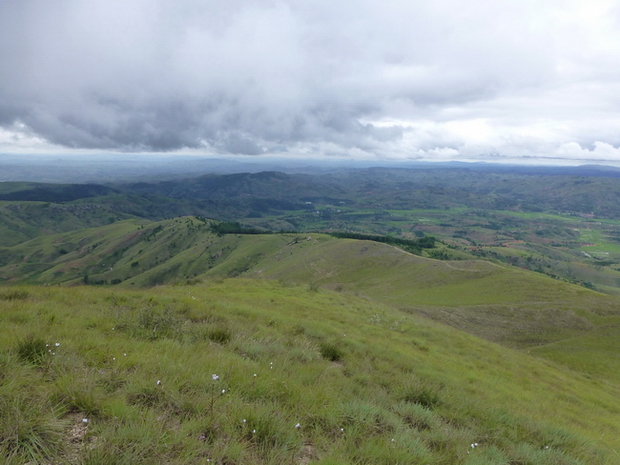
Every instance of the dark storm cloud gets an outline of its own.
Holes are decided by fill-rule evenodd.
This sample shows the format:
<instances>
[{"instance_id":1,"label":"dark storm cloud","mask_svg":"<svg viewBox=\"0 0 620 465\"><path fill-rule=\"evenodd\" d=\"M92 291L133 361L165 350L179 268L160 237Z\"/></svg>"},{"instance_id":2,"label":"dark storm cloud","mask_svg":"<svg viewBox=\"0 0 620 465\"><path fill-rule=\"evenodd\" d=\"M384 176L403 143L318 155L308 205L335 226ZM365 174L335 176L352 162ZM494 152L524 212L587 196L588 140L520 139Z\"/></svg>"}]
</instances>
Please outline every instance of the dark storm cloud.
<instances>
[{"instance_id":1,"label":"dark storm cloud","mask_svg":"<svg viewBox=\"0 0 620 465\"><path fill-rule=\"evenodd\" d=\"M378 2L367 0L197 1L132 0L120 1L68 0L57 3L39 0L10 0L0 3L0 124L8 141L17 130L64 147L138 151L171 151L185 148L208 151L249 154L305 149L363 152L414 158L429 153L470 154L498 149L532 151L554 149L576 141L584 146L607 140L616 124L606 116L616 111L615 105L600 107L620 92L610 84L618 81L616 49L609 40L617 15L602 0L583 8L579 2L499 2L436 0ZM579 120L586 109L600 124L585 125ZM596 127L596 139L587 132ZM569 144L563 152L577 151Z\"/></svg>"}]
</instances>

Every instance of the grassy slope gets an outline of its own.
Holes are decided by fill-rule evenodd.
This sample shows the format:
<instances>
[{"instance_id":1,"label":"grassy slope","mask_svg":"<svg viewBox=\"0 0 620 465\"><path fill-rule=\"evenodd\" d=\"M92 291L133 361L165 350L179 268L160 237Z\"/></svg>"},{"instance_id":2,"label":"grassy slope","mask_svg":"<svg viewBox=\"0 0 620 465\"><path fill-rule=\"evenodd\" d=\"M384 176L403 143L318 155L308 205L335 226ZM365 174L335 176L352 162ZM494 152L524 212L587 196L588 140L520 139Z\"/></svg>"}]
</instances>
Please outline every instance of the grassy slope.
<instances>
[{"instance_id":1,"label":"grassy slope","mask_svg":"<svg viewBox=\"0 0 620 465\"><path fill-rule=\"evenodd\" d=\"M134 221L119 222L105 227L40 238L0 252L3 262L12 264L0 268L0 276L8 277L10 282L20 279L36 283L82 283L86 274L91 282L120 282L125 286L149 286L171 282L185 282L197 279L216 279L237 276L260 277L333 289L363 296L409 313L423 315L492 341L518 348L542 347L536 352L594 376L605 373L606 379L617 379L614 345L620 334L617 299L526 271L482 261L439 261L412 255L384 244L365 241L339 240L320 234L294 235L228 235L220 237L211 234L207 223L189 217L149 224L143 227ZM605 348L605 358L588 343L590 339L596 340L599 347ZM561 341L570 340L570 351ZM575 358L568 353L581 353Z\"/></svg>"},{"instance_id":2,"label":"grassy slope","mask_svg":"<svg viewBox=\"0 0 620 465\"><path fill-rule=\"evenodd\" d=\"M0 201L0 243L6 248L40 236L102 226L118 220L130 218L131 215L116 211L113 207L106 205L96 205L88 203L80 204L56 204L44 202L20 202L14 201L8 202Z\"/></svg>"},{"instance_id":3,"label":"grassy slope","mask_svg":"<svg viewBox=\"0 0 620 465\"><path fill-rule=\"evenodd\" d=\"M539 355L564 364L585 374L617 384L620 380L620 360L617 354L617 342L620 337L620 314L616 297L608 296L534 273L481 261L438 261L412 255L382 244L354 241L328 241L319 239L290 245L260 263L250 275L296 282L307 282L364 296L414 314L423 315L484 338L511 347L527 349Z\"/></svg>"},{"instance_id":4,"label":"grassy slope","mask_svg":"<svg viewBox=\"0 0 620 465\"><path fill-rule=\"evenodd\" d=\"M208 285L159 287L144 291L83 287L64 288L14 287L0 290L0 380L1 406L0 446L9 463L22 463L45 452L57 456L51 463L80 462L91 464L118 463L251 463L394 464L401 463L506 464L614 464L620 447L620 389L519 352L490 343L437 323L350 295L265 281L232 279ZM17 356L29 334L48 343L55 354L42 357L37 368Z\"/></svg>"},{"instance_id":5,"label":"grassy slope","mask_svg":"<svg viewBox=\"0 0 620 465\"><path fill-rule=\"evenodd\" d=\"M416 256L382 244L362 241L304 241L287 247L296 250L295 254L285 249L263 261L251 275L302 282L307 282L360 294L410 312L423 314L497 342L521 347L549 342L583 333L618 316L617 298L601 294L530 272L482 261L439 261Z\"/></svg>"}]
</instances>

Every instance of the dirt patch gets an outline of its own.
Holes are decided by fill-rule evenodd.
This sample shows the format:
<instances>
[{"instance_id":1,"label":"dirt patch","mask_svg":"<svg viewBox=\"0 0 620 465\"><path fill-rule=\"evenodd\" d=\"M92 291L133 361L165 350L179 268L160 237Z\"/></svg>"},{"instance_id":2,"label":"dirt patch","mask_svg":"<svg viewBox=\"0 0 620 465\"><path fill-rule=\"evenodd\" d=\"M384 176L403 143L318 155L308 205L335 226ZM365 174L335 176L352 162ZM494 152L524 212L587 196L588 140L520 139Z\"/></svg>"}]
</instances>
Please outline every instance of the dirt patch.
<instances>
[{"instance_id":1,"label":"dirt patch","mask_svg":"<svg viewBox=\"0 0 620 465\"><path fill-rule=\"evenodd\" d=\"M304 445L301 450L297 463L299 465L308 465L312 460L317 458L316 454L315 449L312 445Z\"/></svg>"},{"instance_id":2,"label":"dirt patch","mask_svg":"<svg viewBox=\"0 0 620 465\"><path fill-rule=\"evenodd\" d=\"M83 415L79 414L75 414L70 417L70 425L66 432L65 438L66 442L66 451L62 458L54 463L58 465L62 464L75 465L82 463L83 451L93 448L97 438L92 436L86 437L89 429L90 420Z\"/></svg>"}]
</instances>

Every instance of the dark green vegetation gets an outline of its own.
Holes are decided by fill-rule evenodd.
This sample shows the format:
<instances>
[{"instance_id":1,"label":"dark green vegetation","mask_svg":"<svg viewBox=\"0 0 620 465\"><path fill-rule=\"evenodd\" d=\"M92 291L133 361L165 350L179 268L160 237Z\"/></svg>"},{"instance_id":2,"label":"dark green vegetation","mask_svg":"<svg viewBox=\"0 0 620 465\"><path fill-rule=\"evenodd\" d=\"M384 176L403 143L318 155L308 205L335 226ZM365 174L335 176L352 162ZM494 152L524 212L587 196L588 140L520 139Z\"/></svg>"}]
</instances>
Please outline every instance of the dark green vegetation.
<instances>
[{"instance_id":1,"label":"dark green vegetation","mask_svg":"<svg viewBox=\"0 0 620 465\"><path fill-rule=\"evenodd\" d=\"M297 175L269 172L104 187L2 183L0 195L22 200L0 201L0 415L0 455L9 464L291 463L296 464L539 464L560 465L620 463L620 365L617 346L620 335L620 253L616 179L610 177L554 176L523 172L372 170Z\"/></svg>"}]
</instances>

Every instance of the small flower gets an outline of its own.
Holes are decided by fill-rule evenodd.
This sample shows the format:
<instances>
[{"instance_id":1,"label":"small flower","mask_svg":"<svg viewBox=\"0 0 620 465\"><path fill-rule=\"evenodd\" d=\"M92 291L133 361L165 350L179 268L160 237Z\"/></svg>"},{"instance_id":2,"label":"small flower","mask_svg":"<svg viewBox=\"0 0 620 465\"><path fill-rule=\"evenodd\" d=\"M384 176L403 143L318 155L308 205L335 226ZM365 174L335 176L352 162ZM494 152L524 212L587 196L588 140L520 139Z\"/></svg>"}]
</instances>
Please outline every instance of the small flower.
<instances>
[{"instance_id":1,"label":"small flower","mask_svg":"<svg viewBox=\"0 0 620 465\"><path fill-rule=\"evenodd\" d=\"M212 380L214 381L219 380L219 376L216 374L212 374Z\"/></svg>"},{"instance_id":2,"label":"small flower","mask_svg":"<svg viewBox=\"0 0 620 465\"><path fill-rule=\"evenodd\" d=\"M125 354L124 352L123 356L127 356L126 352Z\"/></svg>"},{"instance_id":3,"label":"small flower","mask_svg":"<svg viewBox=\"0 0 620 465\"><path fill-rule=\"evenodd\" d=\"M344 428L340 428L340 431L343 432L344 432Z\"/></svg>"},{"instance_id":4,"label":"small flower","mask_svg":"<svg viewBox=\"0 0 620 465\"><path fill-rule=\"evenodd\" d=\"M113 361L117 360L115 359L117 358L113 357Z\"/></svg>"},{"instance_id":5,"label":"small flower","mask_svg":"<svg viewBox=\"0 0 620 465\"><path fill-rule=\"evenodd\" d=\"M246 423L246 419L243 419L243 423L245 424Z\"/></svg>"},{"instance_id":6,"label":"small flower","mask_svg":"<svg viewBox=\"0 0 620 465\"><path fill-rule=\"evenodd\" d=\"M300 428L301 424L300 426L300 423L297 423L295 426L295 428L298 428L296 429Z\"/></svg>"},{"instance_id":7,"label":"small flower","mask_svg":"<svg viewBox=\"0 0 620 465\"><path fill-rule=\"evenodd\" d=\"M86 424L90 421L86 418L85 418L81 421Z\"/></svg>"},{"instance_id":8,"label":"small flower","mask_svg":"<svg viewBox=\"0 0 620 465\"><path fill-rule=\"evenodd\" d=\"M254 377L256 378L257 376L256 372L253 376Z\"/></svg>"},{"instance_id":9,"label":"small flower","mask_svg":"<svg viewBox=\"0 0 620 465\"><path fill-rule=\"evenodd\" d=\"M252 432L253 433L255 434L256 433L256 429L253 429Z\"/></svg>"},{"instance_id":10,"label":"small flower","mask_svg":"<svg viewBox=\"0 0 620 465\"><path fill-rule=\"evenodd\" d=\"M60 346L60 343L56 342L58 343L55 343L55 346L58 347Z\"/></svg>"},{"instance_id":11,"label":"small flower","mask_svg":"<svg viewBox=\"0 0 620 465\"><path fill-rule=\"evenodd\" d=\"M227 393L226 392L225 388L224 390L223 388L221 392L223 393L221 394L223 394Z\"/></svg>"},{"instance_id":12,"label":"small flower","mask_svg":"<svg viewBox=\"0 0 620 465\"><path fill-rule=\"evenodd\" d=\"M156 382L157 385L161 385L161 380L157 380L157 384Z\"/></svg>"}]
</instances>

